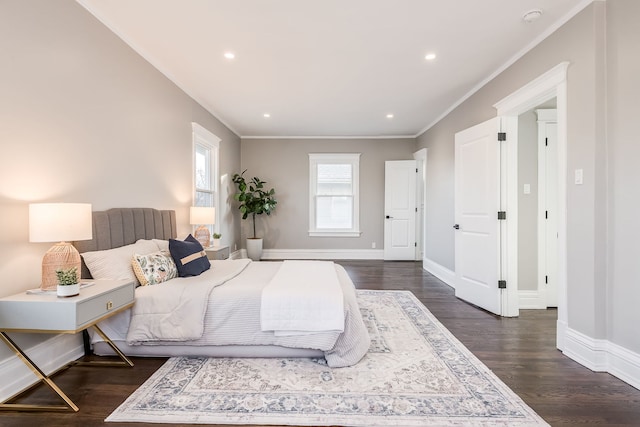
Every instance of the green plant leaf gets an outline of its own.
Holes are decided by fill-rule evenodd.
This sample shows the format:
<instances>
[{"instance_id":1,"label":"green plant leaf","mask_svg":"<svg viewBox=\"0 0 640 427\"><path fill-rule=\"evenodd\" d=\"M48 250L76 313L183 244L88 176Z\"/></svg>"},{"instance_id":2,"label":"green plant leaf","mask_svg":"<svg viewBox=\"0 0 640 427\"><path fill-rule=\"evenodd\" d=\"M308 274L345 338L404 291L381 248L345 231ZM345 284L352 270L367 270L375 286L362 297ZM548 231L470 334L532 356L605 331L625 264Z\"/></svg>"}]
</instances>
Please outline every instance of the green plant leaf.
<instances>
[{"instance_id":1,"label":"green plant leaf","mask_svg":"<svg viewBox=\"0 0 640 427\"><path fill-rule=\"evenodd\" d=\"M275 191L273 188L267 191L264 190L264 185L267 183L256 177L251 178L248 183L244 176L246 169L240 174L234 174L232 180L237 187L238 192L233 197L239 203L238 208L242 214L242 219L247 219L248 215L252 215L254 236L255 238L255 215L259 215L265 213L269 216L274 209L277 203L275 199Z\"/></svg>"}]
</instances>

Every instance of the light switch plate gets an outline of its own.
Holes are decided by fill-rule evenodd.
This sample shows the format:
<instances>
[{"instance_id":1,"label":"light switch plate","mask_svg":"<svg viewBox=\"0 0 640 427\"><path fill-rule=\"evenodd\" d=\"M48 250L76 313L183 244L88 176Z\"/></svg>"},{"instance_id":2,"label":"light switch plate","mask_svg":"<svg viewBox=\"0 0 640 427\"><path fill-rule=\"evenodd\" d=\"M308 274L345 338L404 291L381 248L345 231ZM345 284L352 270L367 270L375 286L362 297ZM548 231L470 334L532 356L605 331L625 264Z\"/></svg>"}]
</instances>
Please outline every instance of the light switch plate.
<instances>
[{"instance_id":1,"label":"light switch plate","mask_svg":"<svg viewBox=\"0 0 640 427\"><path fill-rule=\"evenodd\" d=\"M530 194L531 192L531 185L529 184L524 184L524 186L523 190L524 194Z\"/></svg>"},{"instance_id":2,"label":"light switch plate","mask_svg":"<svg viewBox=\"0 0 640 427\"><path fill-rule=\"evenodd\" d=\"M574 183L577 185L582 185L583 183L583 169L576 169L574 172Z\"/></svg>"}]
</instances>

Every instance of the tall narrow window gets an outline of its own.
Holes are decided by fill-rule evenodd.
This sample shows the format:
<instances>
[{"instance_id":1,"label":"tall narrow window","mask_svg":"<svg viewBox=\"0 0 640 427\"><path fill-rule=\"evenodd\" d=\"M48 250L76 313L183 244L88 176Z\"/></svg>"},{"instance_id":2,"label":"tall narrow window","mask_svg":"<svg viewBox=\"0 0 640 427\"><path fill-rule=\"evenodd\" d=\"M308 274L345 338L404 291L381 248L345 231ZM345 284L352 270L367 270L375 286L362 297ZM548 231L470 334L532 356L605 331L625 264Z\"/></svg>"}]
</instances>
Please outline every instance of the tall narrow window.
<instances>
[{"instance_id":1,"label":"tall narrow window","mask_svg":"<svg viewBox=\"0 0 640 427\"><path fill-rule=\"evenodd\" d=\"M218 219L221 215L218 197L219 188L218 187L219 178L218 167L218 158L220 138L215 135L196 123L192 123L193 137L193 168L194 174L193 185L194 191L193 202L193 206L212 207L216 207L216 224L209 227L211 232L217 232L220 228Z\"/></svg>"},{"instance_id":2,"label":"tall narrow window","mask_svg":"<svg viewBox=\"0 0 640 427\"><path fill-rule=\"evenodd\" d=\"M359 223L359 163L360 153L356 154L309 154L310 207L309 236L327 236L356 237L360 236Z\"/></svg>"}]
</instances>

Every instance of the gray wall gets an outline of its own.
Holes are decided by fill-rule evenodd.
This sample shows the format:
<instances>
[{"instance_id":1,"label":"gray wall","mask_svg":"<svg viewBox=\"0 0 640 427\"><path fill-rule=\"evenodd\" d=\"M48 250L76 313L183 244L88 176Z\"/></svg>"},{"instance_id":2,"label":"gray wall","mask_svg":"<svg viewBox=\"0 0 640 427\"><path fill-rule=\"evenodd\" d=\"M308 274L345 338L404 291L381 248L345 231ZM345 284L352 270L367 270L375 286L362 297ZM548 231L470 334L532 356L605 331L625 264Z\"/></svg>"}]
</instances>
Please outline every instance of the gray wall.
<instances>
[{"instance_id":1,"label":"gray wall","mask_svg":"<svg viewBox=\"0 0 640 427\"><path fill-rule=\"evenodd\" d=\"M262 215L257 222L257 234L264 239L264 249L371 249L371 243L376 242L377 249L383 249L384 205L384 160L410 160L415 151L415 142L414 138L402 139L243 139L241 145L242 170L247 169L245 176L251 177L256 176L267 182L267 186L275 188L278 204L276 211L270 216ZM309 153L324 153L362 153L360 160L360 224L362 235L358 238L309 237ZM243 226L243 238L250 234L251 221L247 220Z\"/></svg>"},{"instance_id":2,"label":"gray wall","mask_svg":"<svg viewBox=\"0 0 640 427\"><path fill-rule=\"evenodd\" d=\"M537 235L538 231L537 222L538 216L537 212L538 206L538 150L537 146L538 132L537 116L532 110L519 116L518 121L518 290L538 290L537 277L538 248ZM530 194L524 194L524 184L530 184Z\"/></svg>"},{"instance_id":3,"label":"gray wall","mask_svg":"<svg viewBox=\"0 0 640 427\"><path fill-rule=\"evenodd\" d=\"M41 257L51 244L28 242L28 203L33 202L91 202L95 211L115 207L151 207L177 210L178 234L189 232L188 209L192 201L192 158L191 121L197 122L221 138L221 173L232 173L240 168L240 139L148 63L74 1L70 0L3 0L0 16L0 100L0 275L3 279L0 297L39 286ZM239 237L239 221L235 212L227 216L223 232L232 243ZM0 359L9 354L4 346L0 346Z\"/></svg>"},{"instance_id":4,"label":"gray wall","mask_svg":"<svg viewBox=\"0 0 640 427\"><path fill-rule=\"evenodd\" d=\"M427 188L427 205L435 210L427 215L427 234L433 237L426 242L426 257L454 271L453 232L453 166L455 133L495 116L496 112L492 105L561 62L570 61L568 72L567 176L568 311L569 327L593 338L606 338L634 352L640 352L640 342L634 325L640 324L638 277L640 261L638 223L636 219L638 208L637 185L640 180L640 174L637 162L639 151L637 140L638 90L639 61L637 51L640 33L632 18L640 16L640 2L632 0L613 0L606 2L594 2L463 103L418 138L418 146L429 148ZM574 169L584 169L584 185L573 185Z\"/></svg>"},{"instance_id":5,"label":"gray wall","mask_svg":"<svg viewBox=\"0 0 640 427\"><path fill-rule=\"evenodd\" d=\"M606 205L608 209L608 240L602 244L607 248L608 262L607 291L603 298L606 302L609 315L607 321L607 336L612 342L640 353L640 335L637 327L640 323L640 311L637 306L640 301L640 186L640 147L638 119L640 115L640 86L638 78L640 74L640 56L637 49L640 44L640 28L636 20L640 15L640 2L633 0L616 0L607 2L607 110L608 199Z\"/></svg>"}]
</instances>

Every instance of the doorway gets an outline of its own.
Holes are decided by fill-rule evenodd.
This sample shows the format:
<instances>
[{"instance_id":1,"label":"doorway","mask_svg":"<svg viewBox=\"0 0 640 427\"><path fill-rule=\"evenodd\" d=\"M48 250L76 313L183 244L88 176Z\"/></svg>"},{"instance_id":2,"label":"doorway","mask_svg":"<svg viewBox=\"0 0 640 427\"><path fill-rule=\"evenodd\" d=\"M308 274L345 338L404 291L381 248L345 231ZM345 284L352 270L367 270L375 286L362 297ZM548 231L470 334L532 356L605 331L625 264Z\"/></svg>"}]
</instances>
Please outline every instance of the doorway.
<instances>
[{"instance_id":1,"label":"doorway","mask_svg":"<svg viewBox=\"0 0 640 427\"><path fill-rule=\"evenodd\" d=\"M486 248L498 259L498 294L501 301L499 315L507 317L514 317L519 315L518 264L518 195L519 191L518 170L518 116L527 111L556 97L557 107L557 141L556 156L557 162L555 187L557 204L556 243L557 262L556 266L558 295L557 304L558 308L557 335L556 346L563 351L567 327L567 294L566 290L567 260L566 214L567 210L567 140L566 129L567 107L567 76L568 62L563 62L494 105L497 111L498 132L495 140L500 144L499 157L499 198L497 218L499 233L497 248ZM476 286L473 295L479 301L496 290L487 285L483 290L481 286ZM461 249L456 239L456 270L458 270L458 253ZM460 285L456 271L456 288Z\"/></svg>"},{"instance_id":2,"label":"doorway","mask_svg":"<svg viewBox=\"0 0 640 427\"><path fill-rule=\"evenodd\" d=\"M557 239L556 243L557 257L556 273L557 277L557 299L558 313L556 343L557 349L564 350L567 327L567 212L567 76L568 62L563 62L553 68L494 105L506 129L511 129L513 134L517 135L517 123L519 115L556 97L557 125L557 147L556 151L557 165L556 187L557 215ZM518 173L517 160L518 144L507 145L506 166L503 171L507 181L513 183L506 186L507 211L517 218L507 225L506 244L501 255L506 261L507 277L517 285L506 288L511 297L515 297L517 307L518 257L518 223L517 219L518 207Z\"/></svg>"},{"instance_id":3,"label":"doorway","mask_svg":"<svg viewBox=\"0 0 640 427\"><path fill-rule=\"evenodd\" d=\"M549 307L557 307L557 278L555 265L557 258L557 209L556 194L557 172L557 123L556 98L519 115L517 140L518 148L518 289L520 309L545 309Z\"/></svg>"}]
</instances>

